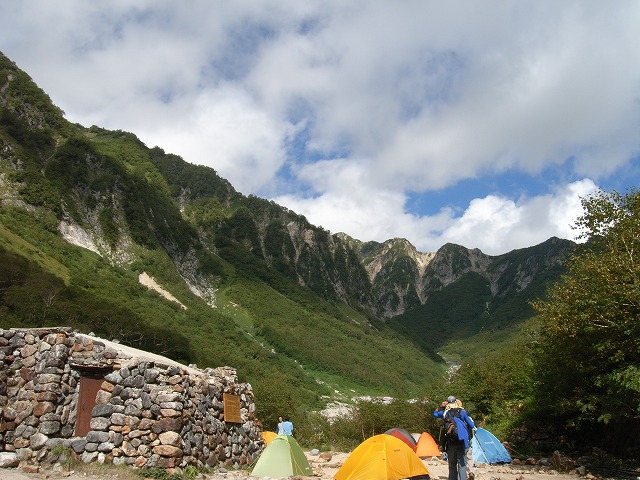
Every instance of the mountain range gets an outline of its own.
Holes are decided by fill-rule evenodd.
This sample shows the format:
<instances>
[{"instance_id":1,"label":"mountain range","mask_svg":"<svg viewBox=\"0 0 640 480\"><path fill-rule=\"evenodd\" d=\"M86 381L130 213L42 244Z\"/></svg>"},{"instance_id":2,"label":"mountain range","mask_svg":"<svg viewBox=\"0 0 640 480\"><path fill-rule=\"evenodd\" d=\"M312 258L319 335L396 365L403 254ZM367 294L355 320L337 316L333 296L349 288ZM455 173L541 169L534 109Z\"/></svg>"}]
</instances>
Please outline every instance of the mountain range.
<instances>
[{"instance_id":1,"label":"mountain range","mask_svg":"<svg viewBox=\"0 0 640 480\"><path fill-rule=\"evenodd\" d=\"M564 263L576 244L553 237L542 244L496 256L448 243L435 252L421 253L407 239L391 239L382 243L359 240L312 225L306 218L271 201L241 193L211 168L191 164L157 146L149 148L132 133L70 123L47 95L14 63L0 52L0 328L53 325L68 326L204 367L234 365L242 379L251 381L263 403L318 406L331 399L367 394L424 395L448 368L447 361L460 362L510 342L533 312L529 304L564 273Z\"/></svg>"}]
</instances>

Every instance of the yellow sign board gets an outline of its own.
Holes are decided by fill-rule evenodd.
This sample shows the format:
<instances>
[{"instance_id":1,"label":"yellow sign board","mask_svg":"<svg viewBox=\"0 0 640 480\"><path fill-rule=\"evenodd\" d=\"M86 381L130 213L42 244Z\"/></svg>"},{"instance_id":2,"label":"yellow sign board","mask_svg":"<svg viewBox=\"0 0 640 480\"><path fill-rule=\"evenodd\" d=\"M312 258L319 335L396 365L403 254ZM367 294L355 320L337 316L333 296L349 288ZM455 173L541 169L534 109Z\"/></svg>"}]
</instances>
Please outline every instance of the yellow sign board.
<instances>
[{"instance_id":1,"label":"yellow sign board","mask_svg":"<svg viewBox=\"0 0 640 480\"><path fill-rule=\"evenodd\" d=\"M237 423L242 423L241 414L240 400L240 396L223 393L224 422Z\"/></svg>"}]
</instances>

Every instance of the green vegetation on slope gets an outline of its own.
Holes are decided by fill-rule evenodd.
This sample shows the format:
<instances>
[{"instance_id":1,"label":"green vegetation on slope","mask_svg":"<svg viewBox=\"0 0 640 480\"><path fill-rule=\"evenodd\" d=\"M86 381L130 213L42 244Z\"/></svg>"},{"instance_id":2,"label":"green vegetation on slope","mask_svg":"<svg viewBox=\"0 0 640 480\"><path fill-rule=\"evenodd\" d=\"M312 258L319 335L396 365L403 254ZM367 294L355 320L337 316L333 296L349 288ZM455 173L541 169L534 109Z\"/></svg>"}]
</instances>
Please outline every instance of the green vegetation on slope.
<instances>
[{"instance_id":1,"label":"green vegetation on slope","mask_svg":"<svg viewBox=\"0 0 640 480\"><path fill-rule=\"evenodd\" d=\"M258 396L258 414L270 415L278 402L293 410L301 405L318 407L320 398L331 392L327 380L353 387L352 394L414 392L435 379L443 366L367 312L371 299L366 273L355 253L324 230L310 225L305 218L264 199L242 196L210 168L191 165L157 147L149 149L131 133L69 124L50 100L13 63L2 57L4 107L0 108L0 140L6 146L0 169L5 178L4 191L13 201L2 204L2 267L8 272L21 272L4 280L0 297L4 326L66 325L202 366L233 365L242 378L252 382ZM57 231L61 219L86 230L97 243L101 256L66 243ZM142 271L152 276L186 306L186 310L138 284L137 277ZM186 281L209 290L208 302L215 301L215 309L193 294ZM8 204L20 205L19 199L34 208L31 212Z\"/></svg>"},{"instance_id":2,"label":"green vegetation on slope","mask_svg":"<svg viewBox=\"0 0 640 480\"><path fill-rule=\"evenodd\" d=\"M476 273L471 272L465 275L458 281L432 294L425 304L408 311L404 314L393 319L391 323L404 332L413 332L416 340L426 349L431 349L441 352L454 341L464 341L464 349L460 351L450 351L448 354L463 357L469 353L468 346L470 339L484 332L493 335L499 328L499 320L493 318L488 308L491 301L491 293L488 281Z\"/></svg>"},{"instance_id":3,"label":"green vegetation on slope","mask_svg":"<svg viewBox=\"0 0 640 480\"><path fill-rule=\"evenodd\" d=\"M407 311L390 322L393 327L404 332L413 332L418 343L426 350L434 350L449 360L460 362L509 348L520 334L520 327L536 313L529 302L544 297L546 287L560 278L565 268L557 259L565 258L574 246L571 241L551 239L541 244L494 257L484 256L488 267L481 273L471 270L467 250L456 245L445 245L442 250L450 257L450 262L444 265L454 273L459 268L468 270L453 282L443 287L437 277L430 278L430 282L438 287L431 290L425 303Z\"/></svg>"},{"instance_id":4,"label":"green vegetation on slope","mask_svg":"<svg viewBox=\"0 0 640 480\"><path fill-rule=\"evenodd\" d=\"M24 275L4 281L2 297L3 326L65 325L87 331L203 367L230 364L238 368L241 377L251 381L268 404L272 384L287 385L291 392L286 404L316 406L329 387L316 382L311 372L360 386L356 393L384 392L413 392L435 378L442 367L380 322L343 304L327 291L334 280L347 281L351 273L342 266L358 260L338 250L335 258L327 251L322 255L339 277L319 276L313 273L318 256L307 249L300 256L309 288L301 287L291 279L302 273L286 261L296 253L281 222L270 221L262 243L255 225L257 217L298 218L273 203L237 194L208 168L188 166L178 157L165 155L158 149L149 150L130 134L78 127L68 140L59 139L56 148L48 141L46 162L41 149L26 151L13 147L22 160L22 169L3 168L26 201L37 207L33 215L20 208L3 207L3 267L10 271L21 271ZM65 242L57 232L58 217L69 215L80 225L92 229L85 218L96 215L104 240L115 249L125 232L135 243L127 246L132 263L118 268L101 257ZM218 290L220 308L213 309L190 292L174 261L192 250L197 274L206 275ZM149 273L189 308L185 311L138 284L137 275L143 271ZM186 208L188 223L171 195L189 191L198 198ZM9 115L10 123L30 135L31 131L22 119ZM204 248L198 234L210 230L212 249ZM190 188L189 179L208 177L212 183ZM171 185L156 168L155 162L170 173ZM4 138L10 143L17 142L3 123ZM243 315L232 313L231 305L242 305ZM329 236L318 230L320 243L329 241ZM317 295L318 291L328 293L331 302ZM222 191L222 198L204 196ZM269 256L262 258L263 245Z\"/></svg>"},{"instance_id":5,"label":"green vegetation on slope","mask_svg":"<svg viewBox=\"0 0 640 480\"><path fill-rule=\"evenodd\" d=\"M221 289L222 309L213 309L189 292L179 276L166 274L172 269L168 258L158 252L149 252L147 261L139 260L132 269L114 267L96 254L69 244L58 235L44 228L35 217L21 209L2 208L0 212L3 227L0 231L2 289L0 293L1 324L2 328L53 325L64 325L122 341L127 344L165 355L185 363L197 363L200 367L226 365L236 366L241 377L253 383L258 391L265 382L288 386L293 392L292 405L318 405L319 395L329 393L305 369L345 378L360 386L360 393L413 391L436 378L438 369L433 362L426 362L419 350L406 347L406 341L381 324L375 325L368 319L345 306L338 308L298 287L297 297L295 301L256 280L237 278ZM184 310L142 286L137 282L137 275L143 267L162 282L188 309Z\"/></svg>"},{"instance_id":6,"label":"green vegetation on slope","mask_svg":"<svg viewBox=\"0 0 640 480\"><path fill-rule=\"evenodd\" d=\"M58 235L43 228L33 216L21 209L1 208L0 219L3 227L0 233L0 328L64 325L112 339L117 339L126 344L164 355L187 364L196 362L200 367L235 366L242 380L260 383L261 379L298 385L294 398L298 403L315 404L323 391L312 378L304 375L294 363L272 354L237 328L231 319L218 313L188 291L183 282L165 284L179 300L187 306L187 311L142 286L137 279L138 271L115 267L93 253L69 244ZM170 266L168 259L163 262L158 258L146 265Z\"/></svg>"}]
</instances>

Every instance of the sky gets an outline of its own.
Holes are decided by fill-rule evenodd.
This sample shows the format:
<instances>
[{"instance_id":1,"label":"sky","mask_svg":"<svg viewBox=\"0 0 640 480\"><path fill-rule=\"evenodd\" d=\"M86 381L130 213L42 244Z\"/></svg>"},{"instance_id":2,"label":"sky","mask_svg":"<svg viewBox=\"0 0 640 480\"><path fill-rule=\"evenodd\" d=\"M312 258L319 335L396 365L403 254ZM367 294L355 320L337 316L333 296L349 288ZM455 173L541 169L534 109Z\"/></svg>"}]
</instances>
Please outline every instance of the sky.
<instances>
[{"instance_id":1,"label":"sky","mask_svg":"<svg viewBox=\"0 0 640 480\"><path fill-rule=\"evenodd\" d=\"M543 242L553 236L575 240L578 232L571 227L582 211L580 199L598 190L624 192L640 183L640 4L637 0L598 1L516 0L509 1L361 0L183 0L63 0L0 0L0 50L31 76L73 123L132 132L149 147L158 146L190 163L210 166L242 193L269 199L306 217L314 225L364 241L406 238L421 252L434 252L448 241L496 255Z\"/></svg>"}]
</instances>

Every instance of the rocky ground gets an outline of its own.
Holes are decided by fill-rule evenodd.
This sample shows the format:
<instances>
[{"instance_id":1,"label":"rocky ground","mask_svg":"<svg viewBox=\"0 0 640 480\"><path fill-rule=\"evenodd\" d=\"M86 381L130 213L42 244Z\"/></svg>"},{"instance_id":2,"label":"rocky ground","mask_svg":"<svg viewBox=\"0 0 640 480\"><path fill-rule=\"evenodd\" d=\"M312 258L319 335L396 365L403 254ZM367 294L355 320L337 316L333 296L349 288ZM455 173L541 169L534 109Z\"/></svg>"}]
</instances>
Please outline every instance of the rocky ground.
<instances>
[{"instance_id":1,"label":"rocky ground","mask_svg":"<svg viewBox=\"0 0 640 480\"><path fill-rule=\"evenodd\" d=\"M67 469L60 465L45 467L24 466L13 468L0 468L0 480L140 480L144 478L139 472L128 467L116 467L112 465L84 464ZM503 466L491 465L475 465L469 469L476 480L579 480L580 478L595 479L596 477L580 467L576 467L566 472L560 472L550 466L536 465L512 464ZM340 467L348 457L350 453L324 452L316 455L306 452L307 457L315 473L315 477L294 477L298 480L308 480L317 479L327 480L332 479ZM205 474L198 474L196 480L258 480L246 470L230 471L220 470ZM430 473L431 478L435 480L447 480L448 470L446 462L438 458L422 460Z\"/></svg>"}]
</instances>

